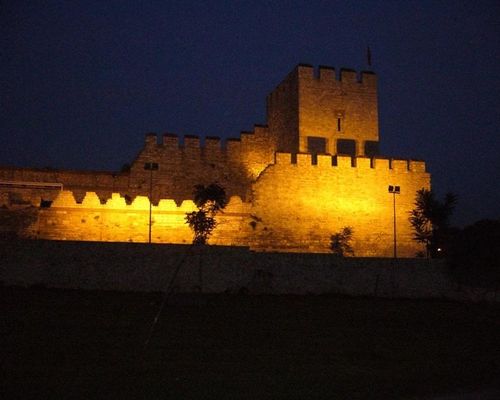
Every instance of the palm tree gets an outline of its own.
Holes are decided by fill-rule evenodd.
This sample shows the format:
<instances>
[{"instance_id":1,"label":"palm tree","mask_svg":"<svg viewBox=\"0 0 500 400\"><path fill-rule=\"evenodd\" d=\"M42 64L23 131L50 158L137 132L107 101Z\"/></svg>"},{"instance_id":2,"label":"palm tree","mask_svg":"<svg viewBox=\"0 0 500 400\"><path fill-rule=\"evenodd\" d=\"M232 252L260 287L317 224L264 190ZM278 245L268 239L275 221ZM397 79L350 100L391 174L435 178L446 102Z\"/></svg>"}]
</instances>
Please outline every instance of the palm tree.
<instances>
[{"instance_id":1,"label":"palm tree","mask_svg":"<svg viewBox=\"0 0 500 400\"><path fill-rule=\"evenodd\" d=\"M435 257L443 254L447 244L447 238L450 228L449 221L457 201L457 196L451 193L447 193L443 202L436 199L432 191L424 188L417 191L415 202L415 208L411 210L409 220L414 231L413 239L425 245L428 256Z\"/></svg>"},{"instance_id":2,"label":"palm tree","mask_svg":"<svg viewBox=\"0 0 500 400\"><path fill-rule=\"evenodd\" d=\"M215 228L217 224L214 216L227 205L227 199L225 189L216 183L213 183L205 187L204 185L196 185L193 195L194 202L198 208L198 211L194 211L186 214L186 222L194 232L193 244L199 244L204 245Z\"/></svg>"},{"instance_id":3,"label":"palm tree","mask_svg":"<svg viewBox=\"0 0 500 400\"><path fill-rule=\"evenodd\" d=\"M216 183L212 183L206 187L200 184L194 186L194 201L197 207L201 209L205 209L210 212L215 213L219 211L224 208L227 204L227 199L225 189L221 186Z\"/></svg>"}]
</instances>

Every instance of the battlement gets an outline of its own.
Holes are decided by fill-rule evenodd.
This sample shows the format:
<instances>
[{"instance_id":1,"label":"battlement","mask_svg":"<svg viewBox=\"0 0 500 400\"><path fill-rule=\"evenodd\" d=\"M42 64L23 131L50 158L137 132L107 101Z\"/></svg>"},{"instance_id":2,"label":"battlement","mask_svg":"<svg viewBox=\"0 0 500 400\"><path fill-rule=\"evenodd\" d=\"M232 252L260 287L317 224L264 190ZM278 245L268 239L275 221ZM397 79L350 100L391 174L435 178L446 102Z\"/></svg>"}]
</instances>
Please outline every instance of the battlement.
<instances>
[{"instance_id":1,"label":"battlement","mask_svg":"<svg viewBox=\"0 0 500 400\"><path fill-rule=\"evenodd\" d=\"M367 157L353 157L341 155L331 156L333 155L321 155L319 154L315 157L307 153L292 153L276 152L274 165L294 165L302 167L323 168L351 169L366 170L384 170L398 172L426 173L426 166L424 161L395 159L379 158L375 157L371 158Z\"/></svg>"},{"instance_id":2,"label":"battlement","mask_svg":"<svg viewBox=\"0 0 500 400\"><path fill-rule=\"evenodd\" d=\"M128 204L126 198L118 193L112 193L111 197L103 202L95 192L86 192L81 202L76 201L73 191L63 190L58 195L49 207L53 209L62 208L91 209L110 209L117 210L121 209L129 211L145 211L149 212L149 201L147 196L137 196ZM191 199L186 199L177 204L175 200L171 199L160 199L157 205L151 205L154 212L175 212L184 213L196 210L196 206ZM248 208L249 204L242 201L239 196L231 196L224 212L242 212L244 207Z\"/></svg>"},{"instance_id":3,"label":"battlement","mask_svg":"<svg viewBox=\"0 0 500 400\"><path fill-rule=\"evenodd\" d=\"M323 66L321 65L317 68L308 64L299 64L293 72L296 73L300 80L312 80L329 83L337 82L348 83L370 86L376 86L376 74L371 71L360 71L358 72L352 69L346 68L340 68L337 75L335 68L330 66Z\"/></svg>"},{"instance_id":4,"label":"battlement","mask_svg":"<svg viewBox=\"0 0 500 400\"><path fill-rule=\"evenodd\" d=\"M155 133L147 133L145 137L145 148L163 147L173 149L197 149L222 150L238 148L241 143L247 143L252 140L257 136L261 136L265 134L268 129L267 125L260 125L256 124L254 127L254 131L242 131L239 137L228 138L224 140L217 136L212 136L200 137L196 135L186 135L180 136L176 134L166 133L160 136Z\"/></svg>"},{"instance_id":5,"label":"battlement","mask_svg":"<svg viewBox=\"0 0 500 400\"><path fill-rule=\"evenodd\" d=\"M375 73L371 71L362 71L358 72L352 69L342 68L337 72L334 67L328 66L320 66L317 68L308 64L298 64L286 77L267 97L268 104L275 102L283 95L290 96L291 92L297 91L300 84L311 84L324 86L331 89L337 87L350 87L358 89L365 89L371 92L376 91L377 81L377 77Z\"/></svg>"}]
</instances>

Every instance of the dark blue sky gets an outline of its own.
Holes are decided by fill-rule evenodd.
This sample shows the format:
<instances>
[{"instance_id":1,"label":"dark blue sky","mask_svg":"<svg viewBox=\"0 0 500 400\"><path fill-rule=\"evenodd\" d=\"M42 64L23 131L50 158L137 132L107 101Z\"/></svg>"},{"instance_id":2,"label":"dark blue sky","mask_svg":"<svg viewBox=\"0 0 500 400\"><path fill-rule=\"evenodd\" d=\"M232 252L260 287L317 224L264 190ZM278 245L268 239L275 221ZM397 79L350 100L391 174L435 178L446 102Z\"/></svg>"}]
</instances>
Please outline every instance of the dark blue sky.
<instances>
[{"instance_id":1,"label":"dark blue sky","mask_svg":"<svg viewBox=\"0 0 500 400\"><path fill-rule=\"evenodd\" d=\"M366 68L366 45L371 46L373 69L379 75L379 106L381 149L384 155L424 159L432 176L433 188L440 194L451 190L460 196L454 222L461 225L483 218L500 218L500 1L341 1L202 1L156 2L124 1L38 2L17 0L2 2L0 6L0 140L0 165L107 170L119 170L122 164L131 162L142 146L146 132L210 135L233 137L265 120L265 97L298 62L362 69Z\"/></svg>"}]
</instances>

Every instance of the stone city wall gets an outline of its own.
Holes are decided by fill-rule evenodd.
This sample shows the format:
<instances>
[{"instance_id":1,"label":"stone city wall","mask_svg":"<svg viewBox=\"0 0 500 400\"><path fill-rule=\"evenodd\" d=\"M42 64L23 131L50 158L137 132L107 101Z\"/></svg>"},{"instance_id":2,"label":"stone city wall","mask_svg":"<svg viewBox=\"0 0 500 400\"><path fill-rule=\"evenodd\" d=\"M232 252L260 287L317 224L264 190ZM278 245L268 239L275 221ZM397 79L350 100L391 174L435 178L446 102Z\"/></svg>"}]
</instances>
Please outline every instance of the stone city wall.
<instances>
[{"instance_id":1,"label":"stone city wall","mask_svg":"<svg viewBox=\"0 0 500 400\"><path fill-rule=\"evenodd\" d=\"M217 218L219 224L210 240L211 244L248 246L256 250L267 250L305 252L330 252L330 236L348 225L355 231L352 244L356 256L371 257L389 257L393 255L394 224L393 195L388 192L388 185L399 185L402 193L396 196L397 253L399 257L412 257L422 249L413 239L408 217L418 189L430 187L429 174L425 172L425 163L416 161L358 158L318 155L315 165L310 154L276 153L275 163L268 166L251 186L250 202L233 196L228 206ZM149 234L149 200L144 196L129 198L116 193L106 200L91 192L77 200L70 191L62 191L49 208L40 208L37 221L24 233L31 237L59 240L146 242ZM163 243L191 243L192 233L185 223L185 214L195 209L189 195L186 199L153 200L152 213L152 241Z\"/></svg>"},{"instance_id":2,"label":"stone city wall","mask_svg":"<svg viewBox=\"0 0 500 400\"><path fill-rule=\"evenodd\" d=\"M38 219L26 230L25 235L42 239L117 242L149 242L149 201L146 197L138 196L128 205L125 198L116 193L103 204L94 192L87 193L81 203L76 202L71 192L63 191L54 201L50 208L43 208L39 210ZM186 213L197 209L191 200L185 200L179 206L171 199L162 201L151 207L151 232L152 242L161 243L192 243L193 234L185 220ZM218 225L211 242L215 244L222 243L229 245L242 245L242 238L246 236L241 234L247 221L246 231L250 231L249 218L249 204L241 202L240 198L232 197L223 213L217 217Z\"/></svg>"},{"instance_id":3,"label":"stone city wall","mask_svg":"<svg viewBox=\"0 0 500 400\"><path fill-rule=\"evenodd\" d=\"M243 132L239 139L229 139L224 142L218 137L208 137L203 140L196 136L186 136L182 138L171 134L164 134L159 142L156 134L147 135L145 146L131 166L128 194L132 197L139 195L148 195L151 183L153 190L152 196L154 204L162 198L171 198L179 202L192 197L194 185L201 184L207 185L216 182L225 188L228 196L238 196L247 202L251 195L251 184L268 164L272 163L274 158L274 149L273 140L269 134L268 128L264 126L255 126L254 132ZM151 162L158 163L158 170L152 172L144 169L144 165Z\"/></svg>"},{"instance_id":4,"label":"stone city wall","mask_svg":"<svg viewBox=\"0 0 500 400\"><path fill-rule=\"evenodd\" d=\"M393 253L394 223L393 195L388 192L388 185L399 185L401 192L396 198L396 220L397 252L400 257L414 257L418 251L423 250L412 238L412 230L408 219L410 210L414 208L416 191L422 188L430 189L430 176L425 170L425 163L418 161L359 158L317 155L317 163L313 164L311 154L297 154L295 161L290 153L276 153L276 162L263 172L253 187L252 214L258 218L256 232L262 245L274 249L308 252L328 252L331 235L348 225L354 229L353 244L355 255L365 257L391 257Z\"/></svg>"}]
</instances>

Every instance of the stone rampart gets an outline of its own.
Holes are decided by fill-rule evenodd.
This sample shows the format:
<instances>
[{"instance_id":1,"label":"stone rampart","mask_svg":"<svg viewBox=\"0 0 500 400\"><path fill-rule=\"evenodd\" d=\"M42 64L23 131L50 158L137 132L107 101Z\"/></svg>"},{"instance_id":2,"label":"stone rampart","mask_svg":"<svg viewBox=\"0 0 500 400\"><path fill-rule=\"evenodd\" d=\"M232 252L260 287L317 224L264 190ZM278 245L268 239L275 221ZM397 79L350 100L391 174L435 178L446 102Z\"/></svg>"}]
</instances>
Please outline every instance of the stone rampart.
<instances>
[{"instance_id":1,"label":"stone rampart","mask_svg":"<svg viewBox=\"0 0 500 400\"><path fill-rule=\"evenodd\" d=\"M410 210L414 207L415 192L422 188L430 189L430 176L425 170L425 163L418 161L359 158L336 156L318 155L315 165L310 154L276 153L276 162L265 170L253 186L253 203L252 212L258 219L256 235L261 235L261 243L267 243L268 248L308 252L329 252L330 235L349 225L354 229L353 245L356 256L393 256L394 198L388 191L388 185L400 185L400 194L396 195L396 218L397 252L400 257L414 257L421 248L412 240L412 231L408 219Z\"/></svg>"},{"instance_id":2,"label":"stone rampart","mask_svg":"<svg viewBox=\"0 0 500 400\"><path fill-rule=\"evenodd\" d=\"M273 163L274 155L274 147L273 140L266 126L256 125L253 132L242 132L239 138L234 138L223 141L216 137L210 137L203 139L192 135L181 137L170 134L163 135L161 139L155 134L149 134L146 138L145 146L133 163L130 172L130 182L128 194L133 197L137 195L147 195L151 183L153 188L153 201L157 202L160 198L172 198L178 201L191 197L194 184L201 184L207 185L216 182L223 186L230 196L238 196L245 200L249 200L251 183L269 163ZM153 172L144 169L144 164L152 162L158 163L158 170Z\"/></svg>"},{"instance_id":3,"label":"stone rampart","mask_svg":"<svg viewBox=\"0 0 500 400\"><path fill-rule=\"evenodd\" d=\"M125 198L115 193L104 204L94 192L87 193L81 202L77 202L71 192L63 191L53 202L50 208L43 208L39 211L37 221L31 225L25 233L28 236L44 239L119 242L147 242L149 238L149 201L147 197L138 196L128 204ZM192 243L193 235L185 220L186 213L197 209L191 199L178 204L173 199L161 199L158 204L151 206L151 226L152 242L163 243ZM250 231L250 204L244 203L237 197L232 197L224 211L217 218L218 226L210 241L215 244L238 245L245 244L243 230Z\"/></svg>"},{"instance_id":4,"label":"stone rampart","mask_svg":"<svg viewBox=\"0 0 500 400\"><path fill-rule=\"evenodd\" d=\"M388 192L388 185L400 186L400 194L396 195L397 253L399 257L412 257L422 249L412 238L412 233L408 218L417 190L430 187L429 175L425 170L425 163L419 161L376 159L321 155L314 158L309 154L276 153L274 162L268 166L249 187L249 201L243 201L239 196L232 196L227 208L217 218L219 224L209 243L223 245L243 245L259 251L330 252L330 236L348 225L354 229L353 247L356 257L393 256L394 222L394 196ZM37 221L24 233L31 237L62 240L146 242L149 235L149 201L147 196L124 196L114 192L107 201L92 191L76 198L72 192L62 191L49 208L40 208ZM185 222L185 214L195 209L189 195L182 199L161 199L153 195L151 231L153 243L191 243L192 233ZM174 175L173 184L178 182Z\"/></svg>"}]
</instances>

